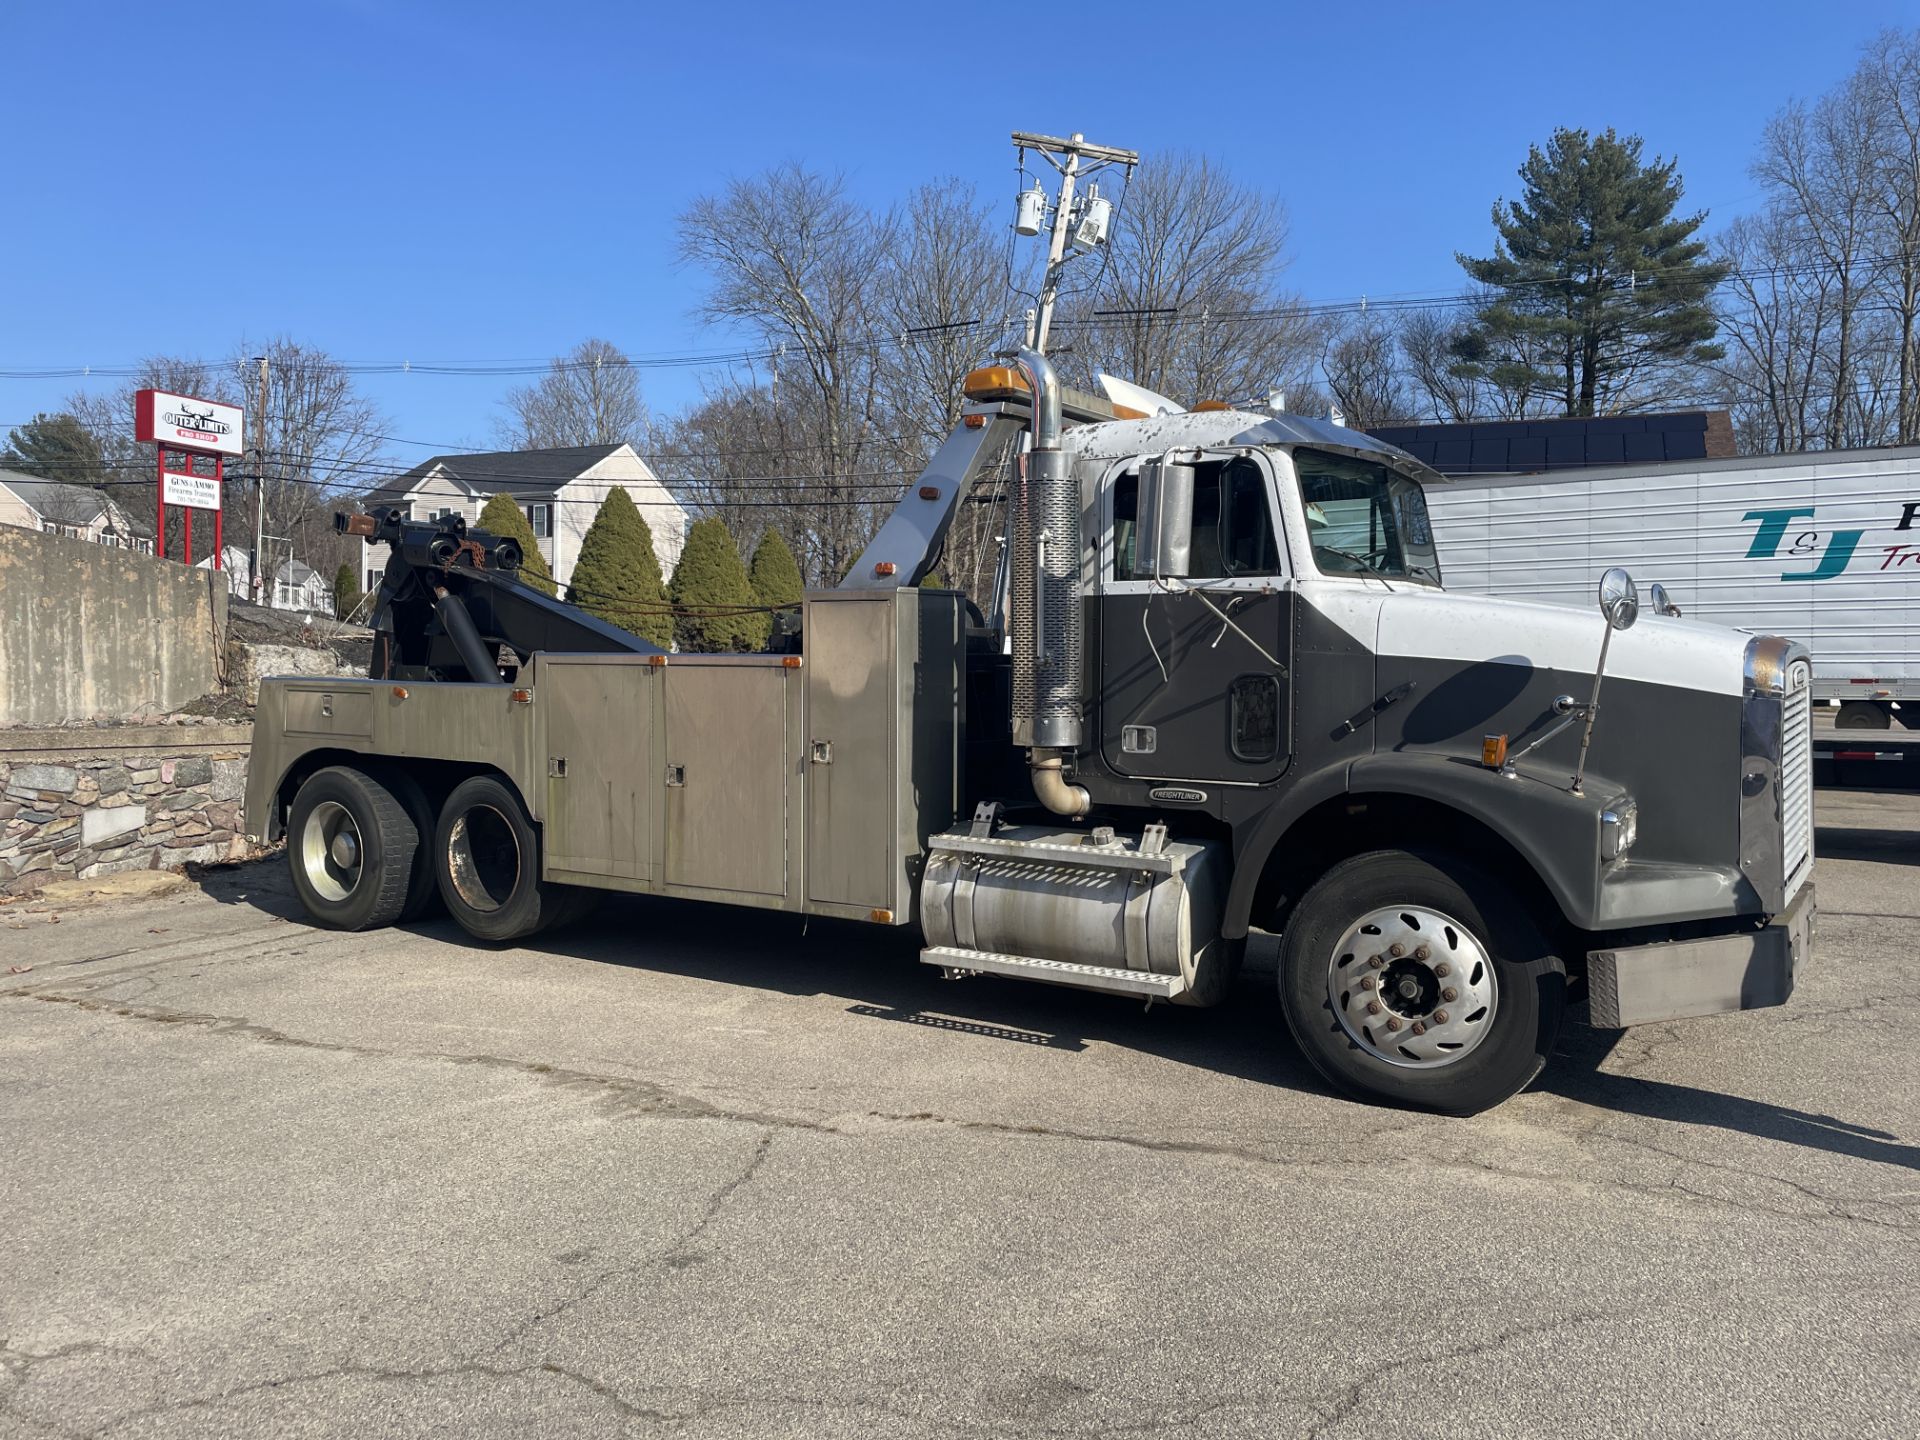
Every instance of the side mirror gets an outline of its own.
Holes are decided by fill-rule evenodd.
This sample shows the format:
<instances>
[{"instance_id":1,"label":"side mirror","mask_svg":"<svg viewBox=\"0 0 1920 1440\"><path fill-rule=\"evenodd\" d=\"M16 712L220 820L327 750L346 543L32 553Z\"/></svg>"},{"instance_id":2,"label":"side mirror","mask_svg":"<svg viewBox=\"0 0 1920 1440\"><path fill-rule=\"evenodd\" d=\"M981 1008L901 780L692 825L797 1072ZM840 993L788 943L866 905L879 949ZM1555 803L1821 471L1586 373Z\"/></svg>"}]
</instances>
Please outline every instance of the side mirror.
<instances>
[{"instance_id":1,"label":"side mirror","mask_svg":"<svg viewBox=\"0 0 1920 1440\"><path fill-rule=\"evenodd\" d=\"M1146 461L1141 470L1138 491L1134 573L1155 578L1181 578L1189 575L1196 474L1193 465L1176 463L1168 455Z\"/></svg>"},{"instance_id":2,"label":"side mirror","mask_svg":"<svg viewBox=\"0 0 1920 1440\"><path fill-rule=\"evenodd\" d=\"M1665 587L1657 581L1649 586L1649 604L1653 612L1659 615L1677 618L1681 616L1681 610L1671 599Z\"/></svg>"},{"instance_id":3,"label":"side mirror","mask_svg":"<svg viewBox=\"0 0 1920 1440\"><path fill-rule=\"evenodd\" d=\"M1637 587L1628 571L1620 567L1611 567L1602 575L1598 592L1599 607L1611 628L1623 631L1632 627L1638 618L1639 602Z\"/></svg>"}]
</instances>

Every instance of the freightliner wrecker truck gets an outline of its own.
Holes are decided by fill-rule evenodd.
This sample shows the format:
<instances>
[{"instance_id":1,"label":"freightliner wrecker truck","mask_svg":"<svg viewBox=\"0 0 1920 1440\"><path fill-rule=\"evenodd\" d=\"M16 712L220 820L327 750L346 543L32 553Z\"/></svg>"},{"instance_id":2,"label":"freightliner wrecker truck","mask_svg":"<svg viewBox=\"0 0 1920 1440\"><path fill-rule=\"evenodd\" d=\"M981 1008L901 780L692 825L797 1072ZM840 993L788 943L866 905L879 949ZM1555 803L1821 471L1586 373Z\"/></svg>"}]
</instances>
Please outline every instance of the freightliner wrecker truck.
<instances>
[{"instance_id":1,"label":"freightliner wrecker truck","mask_svg":"<svg viewBox=\"0 0 1920 1440\"><path fill-rule=\"evenodd\" d=\"M807 594L793 654L668 654L519 582L515 544L445 523L356 515L350 528L391 542L369 679L273 679L262 685L247 799L248 830L286 843L294 885L316 922L348 929L388 924L440 903L478 939L514 941L566 916L593 890L630 891L920 927L927 964L1204 1006L1228 994L1250 928L1280 934L1279 1006L1296 1043L1325 1078L1356 1095L1458 1113L1497 1104L1534 1077L1579 986L1598 1025L1615 1026L1783 1003L1807 949L1813 914L1808 655L1793 642L1638 611L1625 574L1609 572L1601 615L1446 592L1422 494L1440 478L1389 446L1323 420L1228 410L1124 420L1110 403L1063 389L1045 357L1030 351L971 376L964 418L838 588ZM976 479L1022 430L1029 443L1009 487L1004 597L984 616L954 591L919 588Z\"/></svg>"},{"instance_id":2,"label":"freightliner wrecker truck","mask_svg":"<svg viewBox=\"0 0 1920 1440\"><path fill-rule=\"evenodd\" d=\"M1793 642L1640 611L1624 570L1602 577L1600 614L1447 592L1423 494L1443 479L1398 450L1329 421L1227 408L1134 417L1111 401L1064 388L1044 353L1028 347L969 376L963 418L837 588L808 593L782 654L671 654L520 583L514 542L393 512L341 518L345 529L390 543L369 679L278 678L262 684L247 795L247 830L285 842L295 889L317 923L351 929L401 922L439 903L478 940L511 942L573 915L598 891L642 893L919 928L923 961L953 976L991 974L1197 1006L1228 996L1251 929L1279 935L1278 1006L1295 1043L1326 1080L1358 1097L1460 1114L1490 1107L1525 1087L1549 1056L1567 1004L1584 994L1593 1024L1610 1027L1782 1004L1808 951L1814 914L1808 653ZM1012 450L1000 579L986 614L952 590L923 589L958 508Z\"/></svg>"}]
</instances>

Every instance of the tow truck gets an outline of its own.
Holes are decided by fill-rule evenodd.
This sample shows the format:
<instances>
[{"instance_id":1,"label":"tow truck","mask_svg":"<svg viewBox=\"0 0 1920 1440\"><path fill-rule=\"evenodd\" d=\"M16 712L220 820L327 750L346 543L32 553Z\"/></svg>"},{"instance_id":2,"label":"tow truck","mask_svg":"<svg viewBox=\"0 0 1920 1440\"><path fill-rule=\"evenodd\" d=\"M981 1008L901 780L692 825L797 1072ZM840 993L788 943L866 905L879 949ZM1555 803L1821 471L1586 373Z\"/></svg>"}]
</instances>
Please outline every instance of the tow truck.
<instances>
[{"instance_id":1,"label":"tow truck","mask_svg":"<svg viewBox=\"0 0 1920 1440\"><path fill-rule=\"evenodd\" d=\"M1647 613L1624 570L1600 577L1599 613L1448 592L1424 497L1442 478L1399 450L1324 419L1221 406L1151 415L1067 386L1034 342L969 375L962 418L838 587L808 591L783 654L670 654L521 583L513 541L396 512L341 517L342 527L392 545L375 612L379 641L367 679L272 679L262 685L246 799L248 831L285 842L294 886L317 924L355 929L401 922L441 905L476 940L523 941L610 890L919 928L922 962L952 977L1004 976L1188 1007L1232 994L1250 932L1278 934L1278 1008L1295 1045L1329 1082L1357 1098L1458 1114L1492 1107L1524 1088L1545 1064L1570 1004L1584 995L1591 1024L1615 1027L1783 1004L1809 951L1814 917L1809 654L1794 641ZM1011 452L1001 572L987 608L921 582L937 567L952 518Z\"/></svg>"}]
</instances>

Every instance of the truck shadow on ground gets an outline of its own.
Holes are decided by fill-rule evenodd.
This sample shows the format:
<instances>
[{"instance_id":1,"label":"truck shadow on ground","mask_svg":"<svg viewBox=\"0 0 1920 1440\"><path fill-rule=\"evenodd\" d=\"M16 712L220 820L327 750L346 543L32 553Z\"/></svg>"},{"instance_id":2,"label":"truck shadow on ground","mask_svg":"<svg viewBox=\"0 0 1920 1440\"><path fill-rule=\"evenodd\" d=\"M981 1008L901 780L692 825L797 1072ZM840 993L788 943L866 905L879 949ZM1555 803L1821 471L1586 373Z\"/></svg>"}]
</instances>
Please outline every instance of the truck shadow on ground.
<instances>
[{"instance_id":1,"label":"truck shadow on ground","mask_svg":"<svg viewBox=\"0 0 1920 1440\"><path fill-rule=\"evenodd\" d=\"M1823 824L1816 828L1815 853L1822 859L1859 860L1920 866L1920 831L1833 826Z\"/></svg>"},{"instance_id":2,"label":"truck shadow on ground","mask_svg":"<svg viewBox=\"0 0 1920 1440\"><path fill-rule=\"evenodd\" d=\"M1171 1006L987 976L951 981L918 961L918 943L911 931L644 896L612 895L587 919L537 937L524 948L530 957L554 955L798 996L833 996L852 1017L973 1035L989 1041L1074 1053L1105 1043L1254 1083L1325 1097L1332 1093L1300 1055L1280 1013L1270 966L1249 965L1228 1002L1210 1009ZM1920 1149L1889 1133L1809 1111L1603 1068L1628 1032L1592 1029L1576 1009L1563 1029L1552 1059L1531 1091L1626 1115L1713 1128L1920 1171ZM216 902L245 905L299 924L305 916L278 860L205 873L202 887ZM451 920L441 917L404 927L415 934L450 944L474 944Z\"/></svg>"},{"instance_id":3,"label":"truck shadow on ground","mask_svg":"<svg viewBox=\"0 0 1920 1440\"><path fill-rule=\"evenodd\" d=\"M1715 1128L1854 1158L1920 1171L1920 1146L1903 1143L1894 1133L1858 1125L1835 1117L1670 1081L1605 1070L1604 1063L1629 1032L1597 1029L1578 1023L1565 1026L1551 1062L1533 1088L1611 1112L1682 1124Z\"/></svg>"}]
</instances>

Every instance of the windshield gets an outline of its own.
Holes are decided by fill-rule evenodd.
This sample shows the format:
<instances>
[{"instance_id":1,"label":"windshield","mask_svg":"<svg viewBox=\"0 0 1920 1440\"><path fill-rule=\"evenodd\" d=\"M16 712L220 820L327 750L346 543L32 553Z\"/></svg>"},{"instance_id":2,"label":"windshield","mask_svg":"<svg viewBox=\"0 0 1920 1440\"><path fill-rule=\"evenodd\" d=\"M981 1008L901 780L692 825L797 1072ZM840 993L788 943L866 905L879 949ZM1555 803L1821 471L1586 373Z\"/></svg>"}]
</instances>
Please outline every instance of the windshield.
<instances>
[{"instance_id":1,"label":"windshield","mask_svg":"<svg viewBox=\"0 0 1920 1440\"><path fill-rule=\"evenodd\" d=\"M1315 565L1323 575L1369 575L1439 584L1439 564L1420 483L1383 465L1353 457L1297 448L1292 457L1309 531Z\"/></svg>"}]
</instances>

